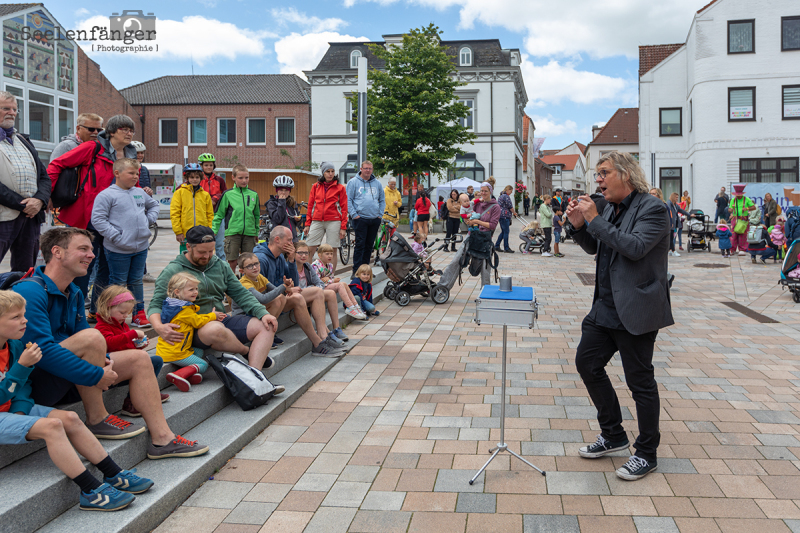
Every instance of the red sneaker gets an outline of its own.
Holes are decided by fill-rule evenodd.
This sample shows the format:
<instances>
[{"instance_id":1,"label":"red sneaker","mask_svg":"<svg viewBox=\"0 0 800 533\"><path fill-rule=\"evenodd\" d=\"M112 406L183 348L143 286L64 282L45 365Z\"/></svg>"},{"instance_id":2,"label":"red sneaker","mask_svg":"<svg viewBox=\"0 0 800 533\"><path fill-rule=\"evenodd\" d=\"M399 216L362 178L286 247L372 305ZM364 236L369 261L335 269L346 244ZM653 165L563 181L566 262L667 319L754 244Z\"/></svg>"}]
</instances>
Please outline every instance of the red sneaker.
<instances>
[{"instance_id":1,"label":"red sneaker","mask_svg":"<svg viewBox=\"0 0 800 533\"><path fill-rule=\"evenodd\" d=\"M143 309L134 316L131 322L131 326L134 327L145 328L151 325Z\"/></svg>"}]
</instances>

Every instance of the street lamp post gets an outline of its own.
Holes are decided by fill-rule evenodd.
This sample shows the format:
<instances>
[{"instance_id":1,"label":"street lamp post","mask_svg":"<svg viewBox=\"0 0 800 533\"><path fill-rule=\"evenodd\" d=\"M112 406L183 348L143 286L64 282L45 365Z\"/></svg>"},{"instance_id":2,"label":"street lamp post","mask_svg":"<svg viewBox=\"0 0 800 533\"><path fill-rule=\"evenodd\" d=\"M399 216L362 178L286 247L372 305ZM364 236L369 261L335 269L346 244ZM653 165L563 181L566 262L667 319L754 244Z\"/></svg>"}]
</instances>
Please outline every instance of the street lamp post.
<instances>
[{"instance_id":1,"label":"street lamp post","mask_svg":"<svg viewBox=\"0 0 800 533\"><path fill-rule=\"evenodd\" d=\"M357 141L357 149L359 165L367 159L367 57L360 57L358 60L358 106L357 129L358 140Z\"/></svg>"}]
</instances>

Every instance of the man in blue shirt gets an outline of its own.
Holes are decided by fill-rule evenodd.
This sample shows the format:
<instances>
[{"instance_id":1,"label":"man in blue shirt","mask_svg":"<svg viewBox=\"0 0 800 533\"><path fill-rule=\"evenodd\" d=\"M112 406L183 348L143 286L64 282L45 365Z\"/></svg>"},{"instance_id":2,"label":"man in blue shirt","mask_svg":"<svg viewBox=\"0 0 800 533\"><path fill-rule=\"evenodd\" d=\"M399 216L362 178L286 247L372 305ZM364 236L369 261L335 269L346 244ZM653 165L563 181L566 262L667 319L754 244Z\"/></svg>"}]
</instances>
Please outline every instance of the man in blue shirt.
<instances>
[{"instance_id":1,"label":"man in blue shirt","mask_svg":"<svg viewBox=\"0 0 800 533\"><path fill-rule=\"evenodd\" d=\"M369 264L371 254L380 226L385 207L385 198L383 188L373 173L373 164L367 160L361 164L360 172L347 183L348 210L352 218L352 222L355 234L355 243L353 257L353 276L361 264Z\"/></svg>"}]
</instances>

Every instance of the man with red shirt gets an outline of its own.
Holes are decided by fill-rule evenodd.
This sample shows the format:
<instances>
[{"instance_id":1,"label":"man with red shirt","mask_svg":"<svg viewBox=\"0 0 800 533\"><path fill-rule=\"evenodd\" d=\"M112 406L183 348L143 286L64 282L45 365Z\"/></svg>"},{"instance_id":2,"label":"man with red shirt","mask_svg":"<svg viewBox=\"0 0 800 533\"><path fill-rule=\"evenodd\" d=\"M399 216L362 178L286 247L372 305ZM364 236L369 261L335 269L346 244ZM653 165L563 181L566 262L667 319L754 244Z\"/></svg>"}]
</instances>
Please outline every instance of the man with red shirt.
<instances>
[{"instance_id":1,"label":"man with red shirt","mask_svg":"<svg viewBox=\"0 0 800 533\"><path fill-rule=\"evenodd\" d=\"M217 211L218 205L223 193L227 190L226 180L215 174L216 163L214 155L209 153L203 153L198 158L198 162L202 167L204 175L200 184L203 189L211 195L214 212ZM225 225L223 220L216 236L215 243L215 253L221 259L226 260L226 256L224 250L224 243Z\"/></svg>"}]
</instances>

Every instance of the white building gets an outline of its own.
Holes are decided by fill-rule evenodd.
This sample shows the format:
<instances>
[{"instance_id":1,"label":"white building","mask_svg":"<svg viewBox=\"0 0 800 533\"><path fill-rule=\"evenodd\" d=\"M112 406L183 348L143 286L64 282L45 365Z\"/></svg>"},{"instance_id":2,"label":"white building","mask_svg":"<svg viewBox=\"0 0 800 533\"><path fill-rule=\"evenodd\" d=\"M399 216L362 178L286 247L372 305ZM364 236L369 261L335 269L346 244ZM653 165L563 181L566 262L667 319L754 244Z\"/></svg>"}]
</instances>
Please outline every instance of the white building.
<instances>
[{"instance_id":1,"label":"white building","mask_svg":"<svg viewBox=\"0 0 800 533\"><path fill-rule=\"evenodd\" d=\"M521 55L518 49L503 49L497 39L485 40L441 41L441 45L453 58L457 79L467 84L456 89L460 101L472 108L472 114L462 122L478 136L474 143L459 146L468 154L455 159L456 177L468 177L481 182L492 174L500 188L523 179L523 111L528 100L520 68ZM357 150L357 134L347 122L353 115L348 97L357 91L357 60L362 56L368 59L370 68L381 68L384 64L370 52L365 41L341 43L329 43L329 48L315 70L304 72L311 86L311 159L315 162L330 161L347 180L355 173L352 168ZM402 35L384 35L384 41L374 43L382 46L402 44ZM398 184L407 193L408 183ZM437 183L434 175L431 185ZM449 177L441 176L443 182Z\"/></svg>"},{"instance_id":2,"label":"white building","mask_svg":"<svg viewBox=\"0 0 800 533\"><path fill-rule=\"evenodd\" d=\"M639 147L641 163L652 183L662 188L665 194L687 190L693 198L692 207L714 213L713 199L720 187L740 182L762 182L797 183L800 150L800 4L795 0L773 0L769 2L753 2L749 0L714 0L695 14L685 43L640 47L640 101Z\"/></svg>"},{"instance_id":3,"label":"white building","mask_svg":"<svg viewBox=\"0 0 800 533\"><path fill-rule=\"evenodd\" d=\"M595 190L594 177L594 170L599 159L608 152L616 150L631 153L638 161L639 155L639 108L619 108L603 127L592 126L593 139L587 146L585 151L587 172L586 177L587 190L591 192Z\"/></svg>"}]
</instances>

